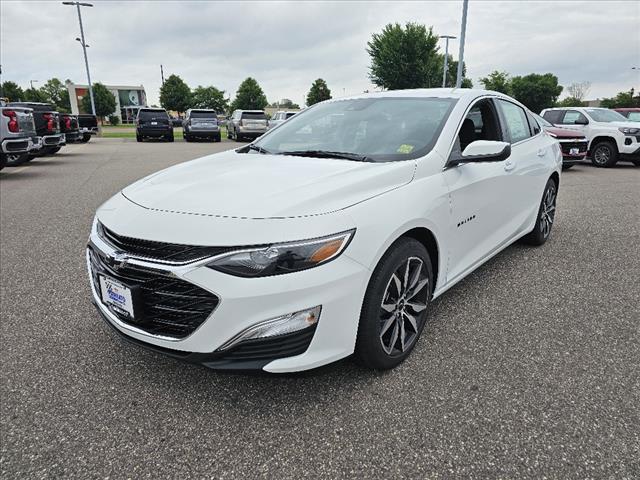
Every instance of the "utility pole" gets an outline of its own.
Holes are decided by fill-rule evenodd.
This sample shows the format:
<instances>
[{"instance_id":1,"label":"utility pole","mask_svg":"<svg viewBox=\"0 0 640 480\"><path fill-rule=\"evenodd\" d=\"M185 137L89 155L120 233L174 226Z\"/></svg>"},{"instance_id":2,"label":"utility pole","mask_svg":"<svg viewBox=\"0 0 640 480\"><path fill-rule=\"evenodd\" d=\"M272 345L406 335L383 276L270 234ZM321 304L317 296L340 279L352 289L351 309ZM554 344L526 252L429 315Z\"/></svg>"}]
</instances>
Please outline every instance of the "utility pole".
<instances>
[{"instance_id":1,"label":"utility pole","mask_svg":"<svg viewBox=\"0 0 640 480\"><path fill-rule=\"evenodd\" d=\"M162 85L164 85L164 77L163 70L163 66L161 63L160 67L161 73L161 77Z\"/></svg>"},{"instance_id":2,"label":"utility pole","mask_svg":"<svg viewBox=\"0 0 640 480\"><path fill-rule=\"evenodd\" d=\"M96 115L95 103L94 98L93 90L91 80L88 60L85 40L80 6L84 6L89 7L93 7L93 5L89 3L85 3L77 1L74 2L70 1L65 1L61 3L64 5L75 5L77 8L81 37L81 44L83 48L84 57L86 70L91 103L92 111L93 115Z\"/></svg>"},{"instance_id":3,"label":"utility pole","mask_svg":"<svg viewBox=\"0 0 640 480\"><path fill-rule=\"evenodd\" d=\"M462 20L460 42L458 63L456 85L456 89L461 87L463 71L464 53L465 40L466 30L467 16L468 4L468 0L463 0L463 7Z\"/></svg>"},{"instance_id":4,"label":"utility pole","mask_svg":"<svg viewBox=\"0 0 640 480\"><path fill-rule=\"evenodd\" d=\"M39 82L39 80L30 80L30 87L33 91L34 86L33 88L33 82Z\"/></svg>"},{"instance_id":5,"label":"utility pole","mask_svg":"<svg viewBox=\"0 0 640 480\"><path fill-rule=\"evenodd\" d=\"M444 58L443 75L442 88L446 88L446 84L448 65L448 52L449 40L452 39L456 39L457 37L449 35L443 35L439 37L445 39L445 53Z\"/></svg>"}]
</instances>

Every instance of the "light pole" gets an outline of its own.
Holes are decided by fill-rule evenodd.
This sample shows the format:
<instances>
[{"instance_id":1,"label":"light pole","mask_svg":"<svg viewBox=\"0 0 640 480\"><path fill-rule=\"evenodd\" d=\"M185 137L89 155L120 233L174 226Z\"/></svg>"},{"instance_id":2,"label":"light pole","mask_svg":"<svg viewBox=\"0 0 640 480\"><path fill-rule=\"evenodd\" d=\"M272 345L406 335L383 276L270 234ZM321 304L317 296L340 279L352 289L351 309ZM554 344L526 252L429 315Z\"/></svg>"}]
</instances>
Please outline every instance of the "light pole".
<instances>
[{"instance_id":1,"label":"light pole","mask_svg":"<svg viewBox=\"0 0 640 480\"><path fill-rule=\"evenodd\" d=\"M32 91L34 87L33 88L33 83L36 82L36 83L40 81L38 80L30 80L30 87Z\"/></svg>"},{"instance_id":2,"label":"light pole","mask_svg":"<svg viewBox=\"0 0 640 480\"><path fill-rule=\"evenodd\" d=\"M80 42L83 48L84 57L87 75L88 84L93 115L96 115L95 105L93 92L86 49L88 46L85 42L80 6L93 7L93 5L89 3L85 3L77 1L74 2L70 1L63 1L62 4L67 5L76 6L78 15L81 37Z\"/></svg>"},{"instance_id":3,"label":"light pole","mask_svg":"<svg viewBox=\"0 0 640 480\"><path fill-rule=\"evenodd\" d=\"M465 40L466 28L467 16L468 4L468 0L463 0L463 8L461 30L460 42L458 63L456 83L456 89L461 87L463 71L464 52Z\"/></svg>"},{"instance_id":4,"label":"light pole","mask_svg":"<svg viewBox=\"0 0 640 480\"><path fill-rule=\"evenodd\" d=\"M446 39L445 46L444 64L443 71L443 75L442 88L446 88L447 69L448 67L448 50L449 40L452 39L456 39L457 37L449 35L443 35L439 37L442 38Z\"/></svg>"}]
</instances>

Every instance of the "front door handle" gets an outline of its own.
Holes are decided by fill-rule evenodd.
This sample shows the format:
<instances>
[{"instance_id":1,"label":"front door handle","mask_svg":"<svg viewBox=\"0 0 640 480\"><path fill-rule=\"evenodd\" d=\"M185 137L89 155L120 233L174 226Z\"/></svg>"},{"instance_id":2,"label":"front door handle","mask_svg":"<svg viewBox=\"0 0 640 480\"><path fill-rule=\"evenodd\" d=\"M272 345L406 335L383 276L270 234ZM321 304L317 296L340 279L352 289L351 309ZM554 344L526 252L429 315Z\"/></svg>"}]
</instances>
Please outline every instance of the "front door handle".
<instances>
[{"instance_id":1,"label":"front door handle","mask_svg":"<svg viewBox=\"0 0 640 480\"><path fill-rule=\"evenodd\" d=\"M510 160L506 160L504 164L504 170L506 171L510 171L514 169L515 167L515 163Z\"/></svg>"}]
</instances>

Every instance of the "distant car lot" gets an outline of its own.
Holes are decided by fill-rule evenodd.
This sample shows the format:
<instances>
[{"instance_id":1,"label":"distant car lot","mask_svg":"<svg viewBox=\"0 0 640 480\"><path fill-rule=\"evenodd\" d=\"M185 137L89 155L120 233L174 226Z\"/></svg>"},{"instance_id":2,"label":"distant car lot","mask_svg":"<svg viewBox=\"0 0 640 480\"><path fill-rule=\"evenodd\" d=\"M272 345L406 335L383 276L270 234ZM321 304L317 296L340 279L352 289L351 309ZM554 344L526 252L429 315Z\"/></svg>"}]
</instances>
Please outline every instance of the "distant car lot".
<instances>
[{"instance_id":1,"label":"distant car lot","mask_svg":"<svg viewBox=\"0 0 640 480\"><path fill-rule=\"evenodd\" d=\"M638 216L640 169L623 163L610 170L578 165L562 175L557 220L551 240L538 251L514 245L463 281L435 303L423 336L413 355L395 371L383 375L361 370L348 361L303 375L278 377L216 373L121 343L101 321L91 304L83 253L93 213L104 200L132 181L173 164L238 146L232 141L191 143L95 138L88 144L68 145L57 154L0 172L0 259L3 280L0 286L1 311L0 471L2 478L97 476L155 478L167 476L233 478L241 477L435 477L446 472L455 477L637 477L640 386L638 378L637 273L640 269Z\"/></svg>"}]
</instances>

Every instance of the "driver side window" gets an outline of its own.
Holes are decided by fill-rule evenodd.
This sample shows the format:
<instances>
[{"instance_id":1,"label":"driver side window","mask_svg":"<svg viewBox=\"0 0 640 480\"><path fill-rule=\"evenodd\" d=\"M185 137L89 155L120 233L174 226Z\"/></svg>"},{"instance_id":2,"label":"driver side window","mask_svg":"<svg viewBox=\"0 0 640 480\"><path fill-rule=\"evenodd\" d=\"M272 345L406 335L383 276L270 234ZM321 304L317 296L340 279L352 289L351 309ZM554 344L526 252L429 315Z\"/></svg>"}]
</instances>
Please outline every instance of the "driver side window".
<instances>
[{"instance_id":1,"label":"driver side window","mask_svg":"<svg viewBox=\"0 0 640 480\"><path fill-rule=\"evenodd\" d=\"M469 144L477 140L482 140L501 141L502 137L495 109L490 99L482 99L473 105L464 119L457 136L453 151L459 156Z\"/></svg>"}]
</instances>

